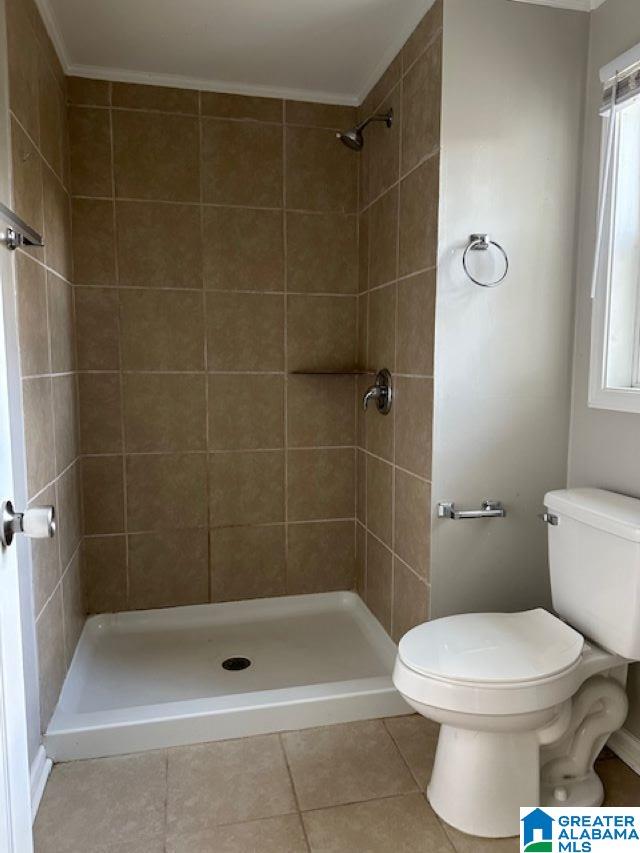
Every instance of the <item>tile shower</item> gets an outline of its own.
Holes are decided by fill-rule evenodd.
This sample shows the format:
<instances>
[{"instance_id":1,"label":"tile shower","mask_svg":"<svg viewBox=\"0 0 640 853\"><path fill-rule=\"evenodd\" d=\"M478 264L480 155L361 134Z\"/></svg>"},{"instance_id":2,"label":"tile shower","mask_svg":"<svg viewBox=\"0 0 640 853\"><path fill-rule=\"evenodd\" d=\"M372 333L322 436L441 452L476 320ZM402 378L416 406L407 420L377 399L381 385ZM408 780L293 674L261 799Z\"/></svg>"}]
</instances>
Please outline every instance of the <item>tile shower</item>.
<instances>
[{"instance_id":1,"label":"tile shower","mask_svg":"<svg viewBox=\"0 0 640 853\"><path fill-rule=\"evenodd\" d=\"M42 146L55 137L60 152L41 151L45 211L33 206L21 148L37 139L27 116L17 116L13 142L16 206L26 220L44 226L48 286L32 281L37 262L18 255L19 288L37 290L45 314L20 322L21 347L34 361L23 368L29 466L41 480L31 494L58 504L61 520L60 553L53 568L34 550L36 601L47 601L39 620L42 726L46 730L86 614L123 613L107 622L116 632L127 624L125 612L208 604L356 590L393 639L428 616L432 381L438 193L442 6L436 2L359 109L345 107L56 76L58 113L40 117ZM29 387L43 382L52 398L57 454L56 472L39 471L44 438L28 426L48 419L29 410ZM362 393L382 366L394 374L395 405L389 417L361 411ZM392 130L372 124L360 156L340 145L335 132L389 107L395 112ZM34 7L16 18L24 29L9 40L40 37L52 52ZM48 323L51 345L41 366L39 324ZM12 104L21 102L21 69L14 74ZM381 661L389 668L388 648L379 647ZM43 406L49 396L37 393L33 405Z\"/></svg>"}]
</instances>

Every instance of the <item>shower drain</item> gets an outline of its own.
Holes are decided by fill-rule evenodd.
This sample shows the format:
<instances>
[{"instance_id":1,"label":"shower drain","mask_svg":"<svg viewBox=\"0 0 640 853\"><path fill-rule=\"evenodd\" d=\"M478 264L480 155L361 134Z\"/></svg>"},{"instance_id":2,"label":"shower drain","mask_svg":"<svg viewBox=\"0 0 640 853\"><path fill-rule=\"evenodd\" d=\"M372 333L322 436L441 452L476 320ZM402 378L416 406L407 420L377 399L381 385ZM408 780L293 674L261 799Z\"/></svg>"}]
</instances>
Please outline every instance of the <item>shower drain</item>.
<instances>
[{"instance_id":1,"label":"shower drain","mask_svg":"<svg viewBox=\"0 0 640 853\"><path fill-rule=\"evenodd\" d=\"M223 661L222 666L224 670L235 671L243 670L251 666L251 662L248 658L242 657L231 657Z\"/></svg>"}]
</instances>

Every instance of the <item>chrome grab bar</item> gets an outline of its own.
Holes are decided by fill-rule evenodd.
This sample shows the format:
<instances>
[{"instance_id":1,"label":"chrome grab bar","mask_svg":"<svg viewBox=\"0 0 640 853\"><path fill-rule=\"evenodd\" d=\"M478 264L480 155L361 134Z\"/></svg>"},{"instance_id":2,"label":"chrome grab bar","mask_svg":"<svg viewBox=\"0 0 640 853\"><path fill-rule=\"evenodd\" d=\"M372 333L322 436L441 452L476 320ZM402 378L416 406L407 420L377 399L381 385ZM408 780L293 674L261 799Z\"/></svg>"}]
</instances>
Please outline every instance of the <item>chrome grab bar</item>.
<instances>
[{"instance_id":1,"label":"chrome grab bar","mask_svg":"<svg viewBox=\"0 0 640 853\"><path fill-rule=\"evenodd\" d=\"M438 518L444 518L454 520L458 520L484 518L504 518L507 512L500 501L483 500L481 509L457 510L453 502L442 502L438 503Z\"/></svg>"}]
</instances>

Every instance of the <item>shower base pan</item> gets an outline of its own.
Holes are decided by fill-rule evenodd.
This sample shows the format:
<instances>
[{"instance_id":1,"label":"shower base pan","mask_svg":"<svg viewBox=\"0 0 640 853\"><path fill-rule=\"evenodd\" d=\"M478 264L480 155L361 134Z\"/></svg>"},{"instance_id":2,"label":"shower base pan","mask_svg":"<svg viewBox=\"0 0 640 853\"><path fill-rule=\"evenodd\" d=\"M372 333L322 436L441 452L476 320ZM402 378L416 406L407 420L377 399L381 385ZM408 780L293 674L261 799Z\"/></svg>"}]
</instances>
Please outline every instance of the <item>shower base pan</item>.
<instances>
[{"instance_id":1,"label":"shower base pan","mask_svg":"<svg viewBox=\"0 0 640 853\"><path fill-rule=\"evenodd\" d=\"M86 623L45 739L47 755L55 761L90 758L372 718L411 713L390 680L397 648L356 594L340 592L250 601L181 607L93 616Z\"/></svg>"}]
</instances>

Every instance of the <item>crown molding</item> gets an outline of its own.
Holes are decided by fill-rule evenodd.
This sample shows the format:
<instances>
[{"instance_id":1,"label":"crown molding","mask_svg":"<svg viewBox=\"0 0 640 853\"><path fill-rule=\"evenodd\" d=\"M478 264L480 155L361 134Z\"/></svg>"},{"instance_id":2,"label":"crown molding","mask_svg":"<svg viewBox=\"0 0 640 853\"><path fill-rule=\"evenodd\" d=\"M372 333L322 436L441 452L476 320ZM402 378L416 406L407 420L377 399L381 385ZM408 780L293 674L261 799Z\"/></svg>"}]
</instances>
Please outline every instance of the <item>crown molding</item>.
<instances>
[{"instance_id":1,"label":"crown molding","mask_svg":"<svg viewBox=\"0 0 640 853\"><path fill-rule=\"evenodd\" d=\"M69 65L64 69L67 75L117 82L133 83L231 94L264 97L348 106L359 106L358 97L349 94L257 85L226 81L194 78L177 75L170 75L83 65Z\"/></svg>"},{"instance_id":2,"label":"crown molding","mask_svg":"<svg viewBox=\"0 0 640 853\"><path fill-rule=\"evenodd\" d=\"M585 12L592 12L599 8L607 0L512 0L512 2L530 3L531 4L547 6L560 9Z\"/></svg>"}]
</instances>

